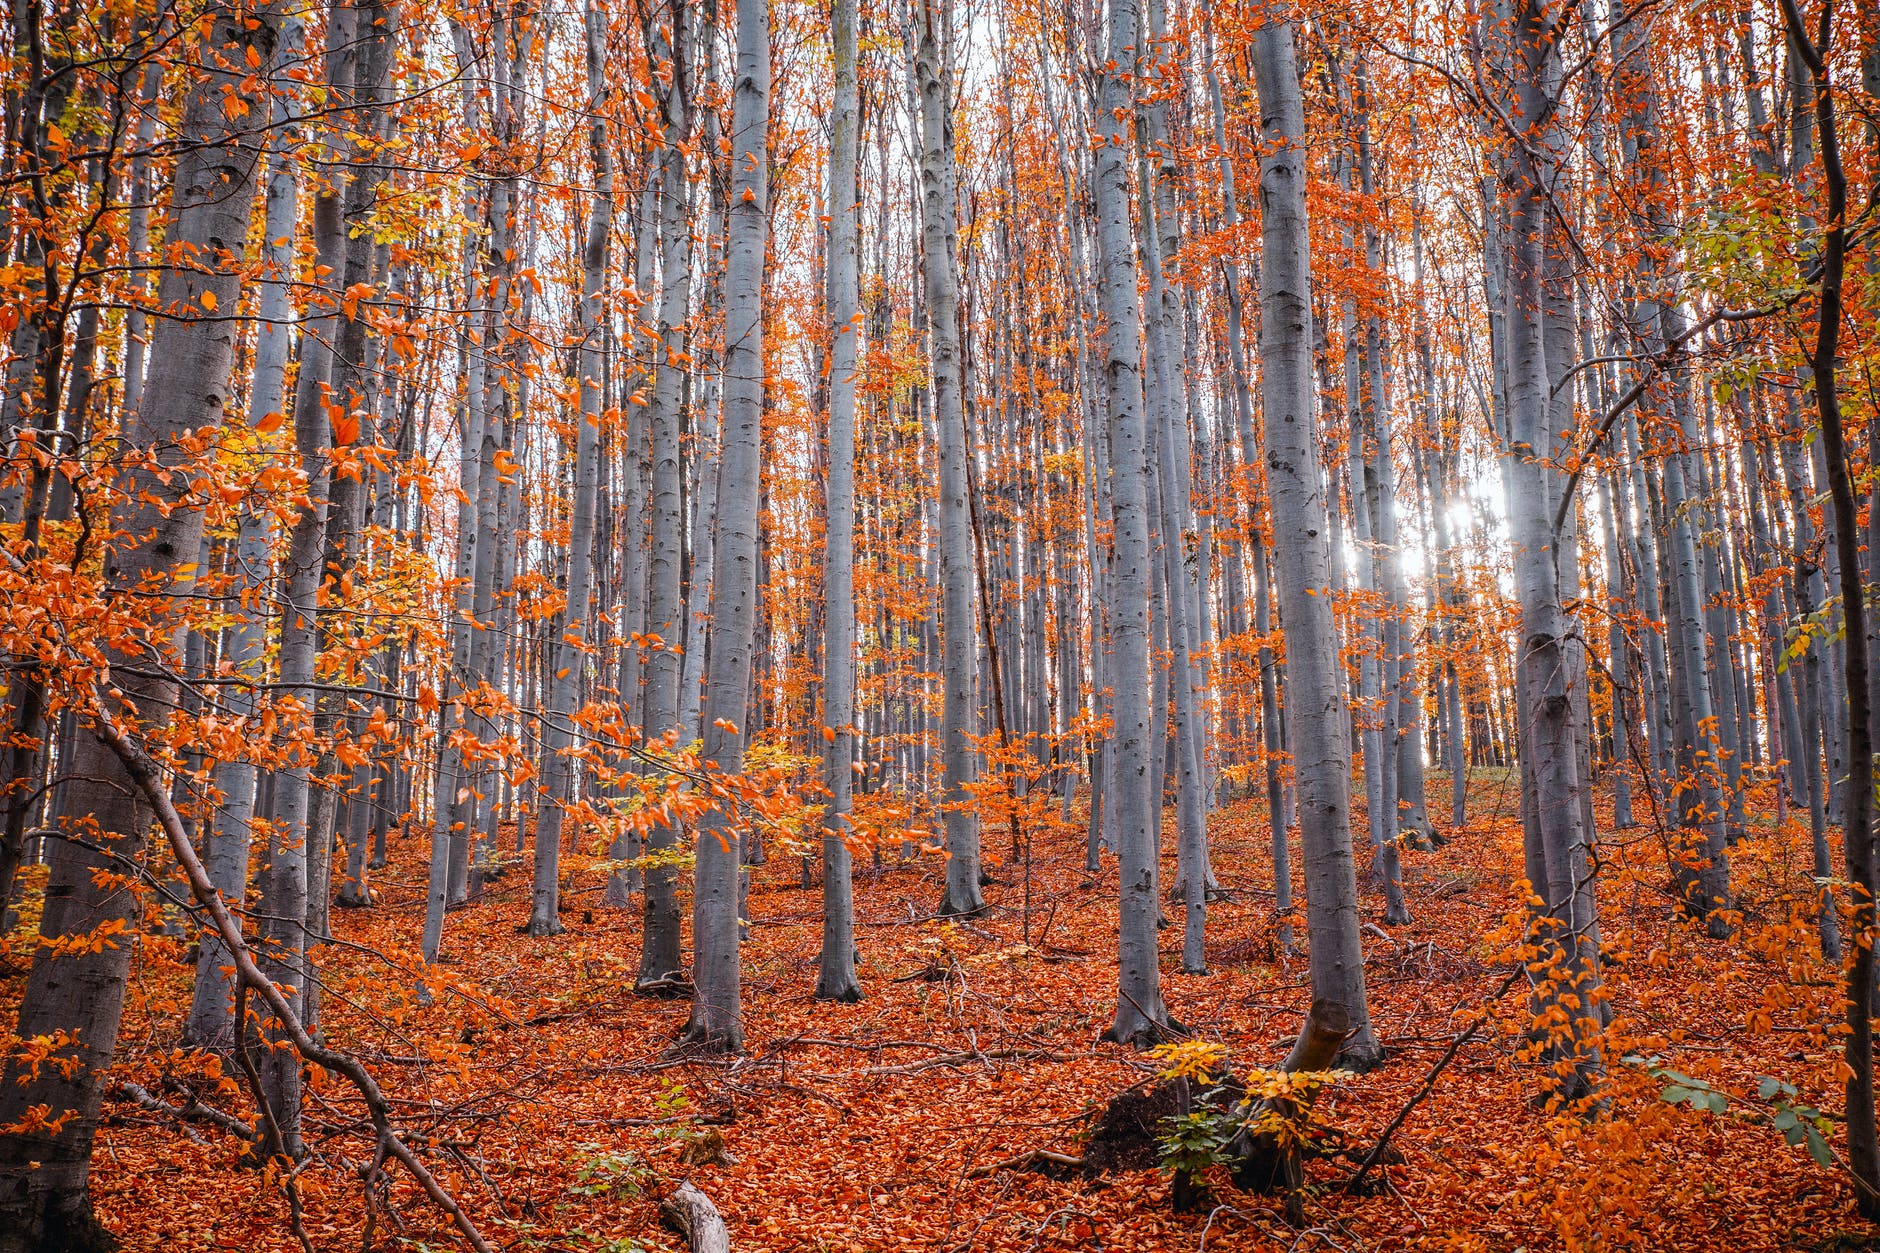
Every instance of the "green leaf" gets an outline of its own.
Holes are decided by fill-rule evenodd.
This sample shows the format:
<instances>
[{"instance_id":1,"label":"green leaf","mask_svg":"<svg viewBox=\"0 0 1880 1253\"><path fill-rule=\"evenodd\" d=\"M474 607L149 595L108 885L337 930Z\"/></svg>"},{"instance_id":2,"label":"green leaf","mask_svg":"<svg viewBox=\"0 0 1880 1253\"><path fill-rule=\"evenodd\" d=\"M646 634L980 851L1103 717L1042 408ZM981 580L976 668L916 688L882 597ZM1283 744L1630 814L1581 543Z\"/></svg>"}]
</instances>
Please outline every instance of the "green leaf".
<instances>
[{"instance_id":1,"label":"green leaf","mask_svg":"<svg viewBox=\"0 0 1880 1253\"><path fill-rule=\"evenodd\" d=\"M1786 1096L1793 1097L1797 1094L1797 1089L1792 1085L1769 1076L1762 1076L1759 1082L1759 1098L1765 1101L1770 1101L1779 1093Z\"/></svg>"},{"instance_id":2,"label":"green leaf","mask_svg":"<svg viewBox=\"0 0 1880 1253\"><path fill-rule=\"evenodd\" d=\"M1825 1168L1833 1166L1833 1155L1823 1135L1811 1125L1806 1130L1807 1149L1812 1159L1819 1165Z\"/></svg>"}]
</instances>

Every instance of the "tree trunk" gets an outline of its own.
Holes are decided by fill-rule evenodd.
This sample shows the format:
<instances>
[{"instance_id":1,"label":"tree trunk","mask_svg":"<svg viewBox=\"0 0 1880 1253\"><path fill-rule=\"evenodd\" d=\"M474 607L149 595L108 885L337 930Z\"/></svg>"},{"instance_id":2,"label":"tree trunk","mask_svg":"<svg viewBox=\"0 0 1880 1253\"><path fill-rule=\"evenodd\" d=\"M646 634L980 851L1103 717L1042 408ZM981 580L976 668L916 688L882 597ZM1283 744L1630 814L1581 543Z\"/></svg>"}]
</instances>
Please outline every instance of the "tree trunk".
<instances>
[{"instance_id":1,"label":"tree trunk","mask_svg":"<svg viewBox=\"0 0 1880 1253\"><path fill-rule=\"evenodd\" d=\"M855 936L849 834L854 772L855 605L854 601L856 382L860 318L857 267L857 0L836 0L832 25L835 89L829 168L829 244L827 312L832 338L829 368L828 457L824 575L826 607L823 644L825 777L830 796L823 837L823 929L816 997L850 1003L863 997L855 971Z\"/></svg>"},{"instance_id":2,"label":"tree trunk","mask_svg":"<svg viewBox=\"0 0 1880 1253\"><path fill-rule=\"evenodd\" d=\"M127 639L117 682L127 708L117 714L134 726L160 732L176 703L176 683L140 667L169 652L164 623L171 594L189 591L189 580L174 573L197 556L203 524L201 509L185 505L195 477L182 450L187 434L221 425L235 346L234 322L191 311L238 307L260 151L258 136L224 110L225 93L238 90L251 55L272 66L282 38L281 8L265 4L217 14L193 44L190 88L183 105L168 239L183 245L189 259L162 268L158 305L174 314L156 321L146 402L126 422L124 443L149 457L149 467L126 474L110 520L116 535L138 537L107 557L104 581L135 605L147 580L168 578L171 591L137 606L158 623L148 639ZM103 945L37 949L22 1000L17 1031L24 1039L65 1033L73 1041L36 1066L10 1057L0 1078L0 1126L20 1123L35 1106L74 1117L0 1138L0 1253L80 1253L114 1244L92 1213L88 1173L107 1072L113 1059L134 945L127 934ZM54 941L91 935L112 924L136 931L142 897L111 874L117 858L140 862L151 813L118 755L93 732L77 738L61 821L76 823L98 851L72 840L55 840L40 935Z\"/></svg>"},{"instance_id":3,"label":"tree trunk","mask_svg":"<svg viewBox=\"0 0 1880 1253\"><path fill-rule=\"evenodd\" d=\"M1343 700L1333 615L1327 507L1313 427L1311 283L1305 198L1305 126L1292 23L1271 21L1254 35L1253 59L1265 142L1261 161L1262 257L1260 350L1267 478L1273 519L1277 584L1287 646L1287 705L1306 878L1311 980L1315 998L1339 1003L1349 1016L1353 1033L1344 1054L1355 1066L1373 1065L1383 1057L1368 1017L1349 806L1349 744L1339 711Z\"/></svg>"},{"instance_id":4,"label":"tree trunk","mask_svg":"<svg viewBox=\"0 0 1880 1253\"><path fill-rule=\"evenodd\" d=\"M724 283L725 377L717 553L712 600L712 664L705 708L703 759L708 767L733 776L743 768L742 722L747 718L756 620L761 436L765 372L762 306L768 226L768 114L770 87L769 13L767 0L739 0L731 159L732 191ZM714 1051L736 1051L742 1047L739 939L739 841L731 799L723 799L700 820L697 836L693 924L695 1000L684 1038L688 1043Z\"/></svg>"}]
</instances>

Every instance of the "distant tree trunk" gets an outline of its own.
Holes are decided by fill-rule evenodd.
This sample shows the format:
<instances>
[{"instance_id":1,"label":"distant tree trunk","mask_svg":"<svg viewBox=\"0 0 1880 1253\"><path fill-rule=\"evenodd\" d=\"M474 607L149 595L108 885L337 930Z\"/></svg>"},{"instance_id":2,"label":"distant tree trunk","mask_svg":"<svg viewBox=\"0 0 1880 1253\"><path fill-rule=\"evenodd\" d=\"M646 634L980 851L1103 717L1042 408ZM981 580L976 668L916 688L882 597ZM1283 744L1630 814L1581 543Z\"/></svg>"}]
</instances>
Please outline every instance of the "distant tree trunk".
<instances>
[{"instance_id":1,"label":"distant tree trunk","mask_svg":"<svg viewBox=\"0 0 1880 1253\"><path fill-rule=\"evenodd\" d=\"M1880 1216L1880 1134L1876 1133L1872 1024L1875 989L1875 957L1872 944L1861 940L1875 925L1875 892L1880 883L1875 864L1873 734L1868 696L1867 611L1859 564L1856 508L1837 388L1837 375L1848 230L1847 182L1842 163L1835 118L1836 92L1828 71L1834 5L1824 5L1815 37L1811 40L1794 0L1781 0L1789 37L1814 77L1813 102L1819 130L1826 205L1816 339L1810 358L1840 562L1840 588L1845 618L1845 684L1848 700L1849 770L1845 803L1847 876L1853 885L1853 955L1846 974L1848 1156L1857 1185L1856 1207L1870 1221Z\"/></svg>"},{"instance_id":2,"label":"distant tree trunk","mask_svg":"<svg viewBox=\"0 0 1880 1253\"><path fill-rule=\"evenodd\" d=\"M285 412L285 373L291 349L291 292L296 266L291 242L298 221L299 185L297 165L283 132L297 120L298 100L285 84L274 98L271 169L266 194L265 263L248 411L253 421ZM269 512L244 501L232 563L235 578L228 594L236 615L223 656L235 674L250 681L264 681L267 623L254 591L268 585L273 525ZM258 769L252 760L235 759L216 763L213 783L224 799L215 812L203 859L214 883L227 901L242 902L247 890ZM233 1042L231 959L219 937L211 930L201 937L191 1004L182 1038L193 1045L222 1048ZM291 17L282 23L280 66L302 55L302 24ZM256 703L253 688L231 687L223 701L236 716L252 717Z\"/></svg>"},{"instance_id":3,"label":"distant tree trunk","mask_svg":"<svg viewBox=\"0 0 1880 1253\"><path fill-rule=\"evenodd\" d=\"M1544 138L1517 146L1504 173L1507 210L1505 332L1511 516L1516 582L1521 613L1519 701L1526 723L1520 752L1525 789L1531 793L1534 836L1528 847L1530 878L1543 903L1534 914L1535 941L1549 954L1551 971L1537 988L1539 1000L1562 1015L1558 1086L1569 1097L1589 1091L1600 1063L1597 1029L1598 958L1586 910L1592 903L1585 869L1589 834L1584 828L1575 708L1569 684L1574 627L1563 606L1563 597L1577 594L1578 566L1566 566L1553 522L1561 487L1556 466L1562 432L1554 429L1545 351L1545 253L1550 227L1545 199L1556 178L1555 159ZM1506 37L1515 126L1539 126L1552 109L1558 53L1552 17L1534 0L1518 0Z\"/></svg>"},{"instance_id":4,"label":"distant tree trunk","mask_svg":"<svg viewBox=\"0 0 1880 1253\"><path fill-rule=\"evenodd\" d=\"M850 829L854 769L855 606L854 601L856 382L860 317L857 266L857 0L836 0L832 23L835 89L829 168L829 230L827 311L832 337L829 366L828 467L826 486L824 673L825 781L831 795L823 838L823 929L816 997L850 1003L863 997L855 971L855 943L850 851L846 841Z\"/></svg>"},{"instance_id":5,"label":"distant tree trunk","mask_svg":"<svg viewBox=\"0 0 1880 1253\"><path fill-rule=\"evenodd\" d=\"M757 606L757 564L764 371L763 295L768 224L768 116L770 85L769 16L767 0L737 0L738 25L731 142L732 191L724 283L725 377L717 552L712 599L712 665L705 707L703 760L729 775L741 771L743 760L742 722L747 718ZM695 997L685 1041L718 1052L742 1048L739 936L739 840L732 800L726 797L702 817L697 834L693 924Z\"/></svg>"},{"instance_id":6,"label":"distant tree trunk","mask_svg":"<svg viewBox=\"0 0 1880 1253\"><path fill-rule=\"evenodd\" d=\"M547 759L547 794L536 820L531 914L524 929L533 937L562 933L559 917L560 858L564 813L573 800L580 764L569 753L589 653L594 536L599 492L600 430L604 407L605 347L602 334L603 299L612 229L613 167L606 129L606 42L609 10L602 4L590 2L583 17L589 112L589 153L596 186L590 200L579 317L580 347L577 359L579 414L576 424L566 603L549 696L549 718L543 732Z\"/></svg>"},{"instance_id":7,"label":"distant tree trunk","mask_svg":"<svg viewBox=\"0 0 1880 1253\"><path fill-rule=\"evenodd\" d=\"M124 444L149 457L150 467L127 473L110 520L115 535L137 537L109 554L103 574L107 586L135 599L149 580L186 593L190 582L175 572L198 556L204 514L187 502L195 480L182 449L186 435L222 424L235 345L234 322L193 311L239 308L261 140L248 123L225 110L226 93L238 91L251 55L263 66L274 65L284 20L278 5L216 12L185 56L192 84L183 102L168 240L181 251L160 271L159 306L175 315L156 321L146 402L125 422ZM136 948L125 936L98 947L39 947L20 1002L18 1033L23 1039L67 1033L73 1040L42 1063L9 1058L0 1077L0 1125L18 1124L35 1106L76 1115L55 1125L0 1137L0 1250L4 1253L83 1253L115 1247L92 1211L88 1171L108 1072L113 1059L129 970ZM117 857L139 864L151 815L120 757L95 734L78 734L68 770L61 822L86 841L53 840L40 935L56 941L86 936L113 922L136 932L143 898L116 878ZM126 640L113 681L126 708L105 711L132 727L160 733L175 706L178 685L150 659L167 655L166 594L149 605L159 621L149 638Z\"/></svg>"},{"instance_id":8,"label":"distant tree trunk","mask_svg":"<svg viewBox=\"0 0 1880 1253\"><path fill-rule=\"evenodd\" d=\"M1173 196L1180 179L1176 150L1170 141L1165 94L1158 91L1140 105L1143 145L1139 182L1143 236L1140 247L1141 265L1148 279L1147 309L1152 435L1150 454L1157 500L1171 661L1166 677L1173 693L1175 774L1177 785L1177 876L1171 897L1184 905L1183 967L1191 973L1203 971L1206 892L1215 885L1210 872L1206 823L1208 800L1205 772L1205 706L1197 691L1194 657L1203 636L1194 582L1189 573L1188 540L1193 533L1191 453L1189 447L1180 299L1170 283L1165 268L1174 262L1181 245L1180 215ZM1150 68L1151 82L1180 83L1180 76L1172 62L1164 0L1148 0L1149 38L1159 64Z\"/></svg>"},{"instance_id":9,"label":"distant tree trunk","mask_svg":"<svg viewBox=\"0 0 1880 1253\"><path fill-rule=\"evenodd\" d=\"M977 780L977 751L971 739L977 728L973 542L966 460L971 454L963 400L955 221L957 209L951 105L951 75L942 55L951 30L951 0L921 0L915 70L920 102L920 162L921 224L934 413L940 464L939 503L943 709L942 730L945 789L943 808L947 853L945 890L937 912L968 917L983 912L979 822L970 786Z\"/></svg>"},{"instance_id":10,"label":"distant tree trunk","mask_svg":"<svg viewBox=\"0 0 1880 1253\"><path fill-rule=\"evenodd\" d=\"M1254 34L1253 60L1265 142L1261 161L1262 249L1260 353L1268 488L1274 525L1275 567L1287 649L1287 707L1306 877L1310 970L1315 999L1332 1000L1346 1009L1354 1029L1344 1055L1355 1065L1370 1066L1383 1057L1368 1016L1350 821L1350 745L1339 713L1343 700L1333 614L1327 506L1313 429L1311 284L1305 199L1305 126L1292 23L1271 20Z\"/></svg>"}]
</instances>

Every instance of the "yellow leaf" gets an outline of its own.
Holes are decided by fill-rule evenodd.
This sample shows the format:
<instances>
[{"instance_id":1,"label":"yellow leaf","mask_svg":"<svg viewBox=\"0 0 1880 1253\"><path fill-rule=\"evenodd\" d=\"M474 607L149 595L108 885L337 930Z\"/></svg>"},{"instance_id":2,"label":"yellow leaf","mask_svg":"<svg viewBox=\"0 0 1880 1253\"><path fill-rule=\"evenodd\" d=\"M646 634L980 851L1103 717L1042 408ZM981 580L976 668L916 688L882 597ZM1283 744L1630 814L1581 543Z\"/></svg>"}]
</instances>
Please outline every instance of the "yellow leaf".
<instances>
[{"instance_id":1,"label":"yellow leaf","mask_svg":"<svg viewBox=\"0 0 1880 1253\"><path fill-rule=\"evenodd\" d=\"M205 310L212 312L216 310L218 303L215 292L206 290L199 297L200 303Z\"/></svg>"}]
</instances>

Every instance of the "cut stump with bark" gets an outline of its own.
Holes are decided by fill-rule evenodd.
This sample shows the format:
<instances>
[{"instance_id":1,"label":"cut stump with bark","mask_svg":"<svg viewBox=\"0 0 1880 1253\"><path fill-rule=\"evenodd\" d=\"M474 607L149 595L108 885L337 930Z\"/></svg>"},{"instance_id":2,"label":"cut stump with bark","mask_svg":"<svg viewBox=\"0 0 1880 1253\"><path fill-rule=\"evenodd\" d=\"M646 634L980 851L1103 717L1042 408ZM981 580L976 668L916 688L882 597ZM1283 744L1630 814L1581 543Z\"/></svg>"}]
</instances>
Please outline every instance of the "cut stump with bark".
<instances>
[{"instance_id":1,"label":"cut stump with bark","mask_svg":"<svg viewBox=\"0 0 1880 1253\"><path fill-rule=\"evenodd\" d=\"M1253 1135L1244 1130L1227 1147L1234 1160L1230 1168L1235 1184L1243 1189L1264 1193L1283 1191L1292 1199L1303 1180L1303 1160L1298 1146L1283 1144L1271 1134ZM1279 1070L1293 1073L1329 1070L1336 1064L1340 1050L1351 1034L1351 1018L1344 1004L1323 997L1313 1001L1300 1034ZM1262 1110L1256 1109L1249 1114L1249 1123L1257 1119ZM1298 1111L1284 1110L1289 1118Z\"/></svg>"}]
</instances>

